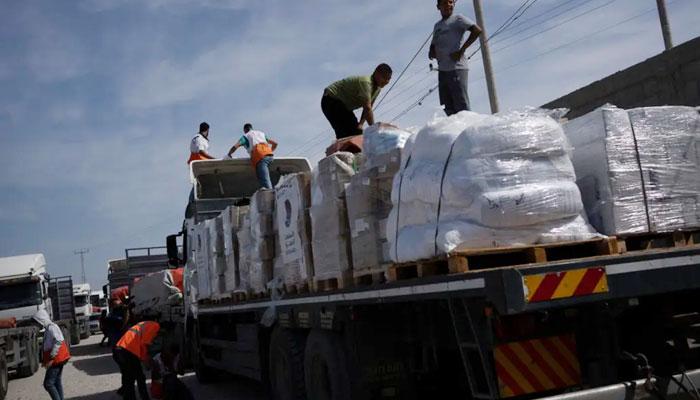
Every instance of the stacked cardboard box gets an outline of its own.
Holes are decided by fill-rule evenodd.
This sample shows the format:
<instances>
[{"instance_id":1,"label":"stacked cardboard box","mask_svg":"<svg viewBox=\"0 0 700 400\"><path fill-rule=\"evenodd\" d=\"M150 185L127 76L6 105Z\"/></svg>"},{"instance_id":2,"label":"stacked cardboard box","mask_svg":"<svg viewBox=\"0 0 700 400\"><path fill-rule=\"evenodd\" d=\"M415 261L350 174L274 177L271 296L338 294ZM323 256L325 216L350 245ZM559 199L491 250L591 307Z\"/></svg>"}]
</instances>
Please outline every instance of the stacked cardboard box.
<instances>
[{"instance_id":1,"label":"stacked cardboard box","mask_svg":"<svg viewBox=\"0 0 700 400\"><path fill-rule=\"evenodd\" d=\"M312 177L309 172L286 175L281 178L275 189L275 196L276 214L278 234L277 238L280 244L281 257L284 264L284 283L288 286L295 286L302 285L314 276L314 271L311 247L311 224L308 209L311 204L310 182Z\"/></svg>"},{"instance_id":2,"label":"stacked cardboard box","mask_svg":"<svg viewBox=\"0 0 700 400\"><path fill-rule=\"evenodd\" d=\"M321 280L335 278L348 273L352 270L351 246L346 203L345 188L355 173L355 154L344 152L337 152L325 158L320 161L312 182L312 205L310 212L312 223L312 228L314 268L314 279Z\"/></svg>"},{"instance_id":3,"label":"stacked cardboard box","mask_svg":"<svg viewBox=\"0 0 700 400\"><path fill-rule=\"evenodd\" d=\"M248 206L230 206L222 212L223 226L224 256L225 260L224 285L226 292L231 292L245 290L241 286L239 258L240 260L240 246L236 233L240 228L244 218L248 213Z\"/></svg>"},{"instance_id":4,"label":"stacked cardboard box","mask_svg":"<svg viewBox=\"0 0 700 400\"><path fill-rule=\"evenodd\" d=\"M274 252L275 233L273 229L273 219L275 199L275 192L271 190L260 189L251 197L250 210L245 218L238 235L241 248L241 255L246 254L246 257L241 257L241 262L247 262L250 290L257 293L266 291L266 285L272 278L272 270L275 253ZM245 267L240 270L241 281L245 272Z\"/></svg>"}]
</instances>

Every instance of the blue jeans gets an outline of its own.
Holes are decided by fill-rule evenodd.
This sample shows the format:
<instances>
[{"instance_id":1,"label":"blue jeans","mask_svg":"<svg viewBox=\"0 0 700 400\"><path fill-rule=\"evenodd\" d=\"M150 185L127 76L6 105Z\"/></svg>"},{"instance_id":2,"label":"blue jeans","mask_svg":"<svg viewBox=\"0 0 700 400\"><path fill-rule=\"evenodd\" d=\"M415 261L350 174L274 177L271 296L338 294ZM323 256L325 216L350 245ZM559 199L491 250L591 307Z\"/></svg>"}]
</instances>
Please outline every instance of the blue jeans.
<instances>
[{"instance_id":1,"label":"blue jeans","mask_svg":"<svg viewBox=\"0 0 700 400\"><path fill-rule=\"evenodd\" d=\"M61 380L64 364L56 366L52 366L47 369L44 380L43 385L46 390L49 394L52 400L64 400L62 384Z\"/></svg>"},{"instance_id":2,"label":"blue jeans","mask_svg":"<svg viewBox=\"0 0 700 400\"><path fill-rule=\"evenodd\" d=\"M269 189L273 188L271 181L269 169L269 165L273 162L273 156L270 155L265 157L258 162L256 166L256 172L259 183L261 187Z\"/></svg>"}]
</instances>

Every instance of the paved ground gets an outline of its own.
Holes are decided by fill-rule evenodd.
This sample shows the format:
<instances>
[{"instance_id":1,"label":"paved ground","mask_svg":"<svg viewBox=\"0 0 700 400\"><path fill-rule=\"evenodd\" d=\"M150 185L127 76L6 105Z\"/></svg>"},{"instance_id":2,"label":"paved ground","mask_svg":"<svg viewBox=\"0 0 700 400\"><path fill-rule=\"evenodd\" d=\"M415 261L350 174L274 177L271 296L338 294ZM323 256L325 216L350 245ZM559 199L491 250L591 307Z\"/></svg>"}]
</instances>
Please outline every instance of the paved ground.
<instances>
[{"instance_id":1,"label":"paved ground","mask_svg":"<svg viewBox=\"0 0 700 400\"><path fill-rule=\"evenodd\" d=\"M103 336L98 334L71 348L72 358L68 365L64 368L63 377L64 394L66 399L79 400L118 400L122 398L115 393L120 384L120 375L117 367L112 358L109 349L97 346ZM192 372L181 378L192 391L196 399L215 400L221 399L244 400L263 400L267 398L264 392L258 384L229 377L222 382L209 385L200 385ZM45 400L50 398L42 385L45 371L42 367L35 375L27 378L10 380L6 400Z\"/></svg>"}]
</instances>

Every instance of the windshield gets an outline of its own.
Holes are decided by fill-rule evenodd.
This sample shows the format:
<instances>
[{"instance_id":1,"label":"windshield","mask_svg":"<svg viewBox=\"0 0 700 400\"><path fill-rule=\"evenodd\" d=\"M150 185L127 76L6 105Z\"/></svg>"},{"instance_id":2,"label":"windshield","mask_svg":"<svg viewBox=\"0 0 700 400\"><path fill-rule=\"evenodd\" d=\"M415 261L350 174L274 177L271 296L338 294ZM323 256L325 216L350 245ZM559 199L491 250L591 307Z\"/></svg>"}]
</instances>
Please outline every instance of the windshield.
<instances>
[{"instance_id":1,"label":"windshield","mask_svg":"<svg viewBox=\"0 0 700 400\"><path fill-rule=\"evenodd\" d=\"M88 304L88 296L86 295L76 295L78 296L74 296L75 302L75 307L77 308L82 307Z\"/></svg>"},{"instance_id":2,"label":"windshield","mask_svg":"<svg viewBox=\"0 0 700 400\"><path fill-rule=\"evenodd\" d=\"M28 282L24 283L4 286L0 286L0 310L4 310L30 306L41 304L42 302L41 288L39 282Z\"/></svg>"},{"instance_id":3,"label":"windshield","mask_svg":"<svg viewBox=\"0 0 700 400\"><path fill-rule=\"evenodd\" d=\"M91 305L96 306L100 306L100 300L99 295L91 295L90 297L90 301Z\"/></svg>"}]
</instances>

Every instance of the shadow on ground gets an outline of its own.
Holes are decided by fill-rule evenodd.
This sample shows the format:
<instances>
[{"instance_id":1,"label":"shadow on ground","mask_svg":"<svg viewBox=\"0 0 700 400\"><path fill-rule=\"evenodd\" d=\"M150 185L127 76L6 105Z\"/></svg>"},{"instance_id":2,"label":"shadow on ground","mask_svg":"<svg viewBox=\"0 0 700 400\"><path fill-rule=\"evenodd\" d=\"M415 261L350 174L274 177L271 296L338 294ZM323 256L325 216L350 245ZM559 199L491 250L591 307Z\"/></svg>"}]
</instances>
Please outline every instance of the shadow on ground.
<instances>
[{"instance_id":1,"label":"shadow on ground","mask_svg":"<svg viewBox=\"0 0 700 400\"><path fill-rule=\"evenodd\" d=\"M111 354L111 348L107 346L103 347L96 343L80 345L75 345L70 347L70 352L73 357L89 356L105 354Z\"/></svg>"},{"instance_id":2,"label":"shadow on ground","mask_svg":"<svg viewBox=\"0 0 700 400\"><path fill-rule=\"evenodd\" d=\"M94 357L76 360L71 362L75 368L86 373L87 375L94 376L110 374L119 372L119 368L113 359L110 352L109 354L105 354Z\"/></svg>"},{"instance_id":3,"label":"shadow on ground","mask_svg":"<svg viewBox=\"0 0 700 400\"><path fill-rule=\"evenodd\" d=\"M117 394L115 390L111 390L113 391L108 391L87 395L71 397L66 397L67 400L120 400L123 398Z\"/></svg>"}]
</instances>

